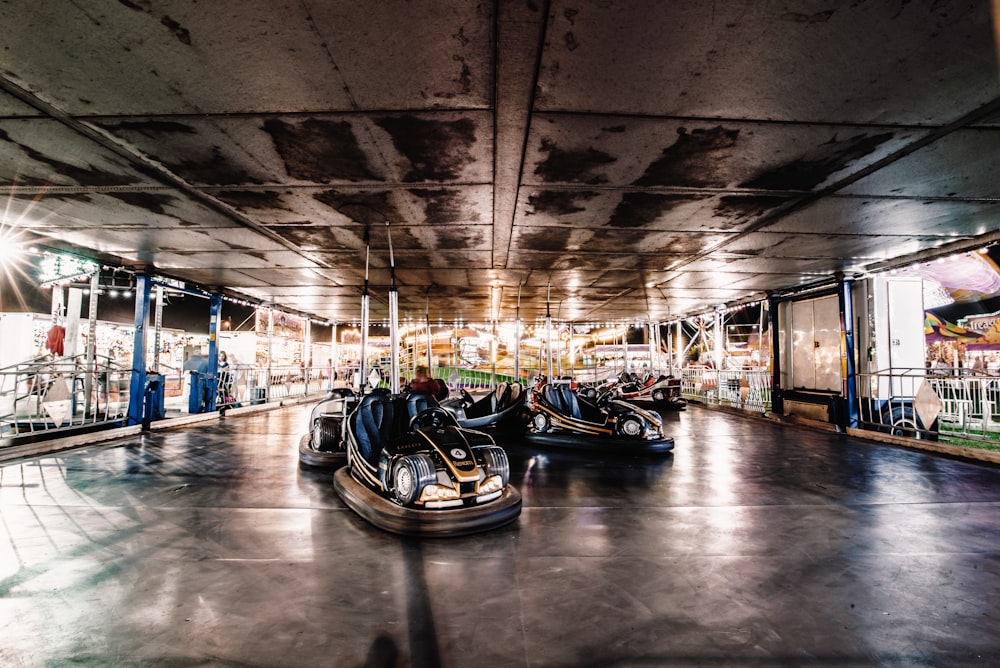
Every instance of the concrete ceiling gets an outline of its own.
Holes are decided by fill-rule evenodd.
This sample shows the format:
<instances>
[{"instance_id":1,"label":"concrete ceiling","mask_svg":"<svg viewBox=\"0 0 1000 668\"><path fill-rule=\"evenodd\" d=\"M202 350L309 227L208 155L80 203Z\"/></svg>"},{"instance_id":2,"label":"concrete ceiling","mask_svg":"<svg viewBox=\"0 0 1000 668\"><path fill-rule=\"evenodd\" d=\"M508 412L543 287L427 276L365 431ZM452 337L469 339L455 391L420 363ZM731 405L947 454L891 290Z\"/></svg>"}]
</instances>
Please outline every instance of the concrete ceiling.
<instances>
[{"instance_id":1,"label":"concrete ceiling","mask_svg":"<svg viewBox=\"0 0 1000 668\"><path fill-rule=\"evenodd\" d=\"M799 2L610 0L459 2L412 0L75 0L71 2L0 0L0 188L6 197L5 230L18 229L53 246L276 304L334 322L357 319L365 270L365 234L370 233L372 318L387 315L391 234L401 317L445 319L513 318L520 290L521 317L545 316L546 304L564 321L664 320L771 291L811 284L838 272L853 272L995 239L1000 215L1000 95L989 5L975 1Z\"/></svg>"}]
</instances>

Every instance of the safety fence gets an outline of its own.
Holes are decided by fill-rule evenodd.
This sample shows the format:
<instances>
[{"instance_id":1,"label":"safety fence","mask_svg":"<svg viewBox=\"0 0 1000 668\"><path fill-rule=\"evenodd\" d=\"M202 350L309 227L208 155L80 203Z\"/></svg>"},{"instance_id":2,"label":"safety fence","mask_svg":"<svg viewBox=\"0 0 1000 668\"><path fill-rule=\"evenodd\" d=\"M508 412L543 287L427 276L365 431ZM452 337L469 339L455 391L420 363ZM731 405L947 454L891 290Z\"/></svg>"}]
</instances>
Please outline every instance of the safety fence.
<instances>
[{"instance_id":1,"label":"safety fence","mask_svg":"<svg viewBox=\"0 0 1000 668\"><path fill-rule=\"evenodd\" d=\"M113 427L123 425L129 416L131 370L106 357L97 357L91 365L81 356L58 358L44 357L0 369L0 444L18 437L39 432L70 432L84 428ZM280 401L326 391L333 385L328 370L295 365L264 367L243 364L221 369L216 376L200 371L178 369L163 365L146 377L156 382L156 392L147 394L146 401L163 402L153 413L165 417L204 412L210 408L210 392L215 391L215 409L220 409Z\"/></svg>"},{"instance_id":2,"label":"safety fence","mask_svg":"<svg viewBox=\"0 0 1000 668\"><path fill-rule=\"evenodd\" d=\"M131 370L117 364L108 357L98 356L90 364L84 355L57 358L43 357L0 369L0 439L14 436L60 428L78 428L84 426L118 422L127 416Z\"/></svg>"},{"instance_id":3,"label":"safety fence","mask_svg":"<svg viewBox=\"0 0 1000 668\"><path fill-rule=\"evenodd\" d=\"M706 367L689 367L681 370L681 391L683 397L709 404L726 405L757 413L763 413L771 410L771 375L767 370L747 369L717 369Z\"/></svg>"},{"instance_id":4,"label":"safety fence","mask_svg":"<svg viewBox=\"0 0 1000 668\"><path fill-rule=\"evenodd\" d=\"M963 369L935 368L930 370L920 369L895 370L876 374L859 374L857 386L858 407L863 427L914 437L950 440L989 441L1000 441L1000 377L967 372Z\"/></svg>"}]
</instances>

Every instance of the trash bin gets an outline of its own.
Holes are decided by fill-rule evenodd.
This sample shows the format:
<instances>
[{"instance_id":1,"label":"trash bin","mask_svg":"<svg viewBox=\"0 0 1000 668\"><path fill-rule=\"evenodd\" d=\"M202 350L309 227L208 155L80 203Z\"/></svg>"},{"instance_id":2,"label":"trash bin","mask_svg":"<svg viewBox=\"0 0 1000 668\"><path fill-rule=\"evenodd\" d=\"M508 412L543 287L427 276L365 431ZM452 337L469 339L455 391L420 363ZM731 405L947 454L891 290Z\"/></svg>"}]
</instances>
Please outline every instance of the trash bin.
<instances>
[{"instance_id":1,"label":"trash bin","mask_svg":"<svg viewBox=\"0 0 1000 668\"><path fill-rule=\"evenodd\" d=\"M165 387L164 376L161 374L148 374L147 376L143 420L144 424L154 420L159 420L165 418Z\"/></svg>"},{"instance_id":2,"label":"trash bin","mask_svg":"<svg viewBox=\"0 0 1000 668\"><path fill-rule=\"evenodd\" d=\"M197 371L192 370L190 373L189 405L188 412L192 414L201 413L205 411L206 405L206 382L207 374Z\"/></svg>"}]
</instances>

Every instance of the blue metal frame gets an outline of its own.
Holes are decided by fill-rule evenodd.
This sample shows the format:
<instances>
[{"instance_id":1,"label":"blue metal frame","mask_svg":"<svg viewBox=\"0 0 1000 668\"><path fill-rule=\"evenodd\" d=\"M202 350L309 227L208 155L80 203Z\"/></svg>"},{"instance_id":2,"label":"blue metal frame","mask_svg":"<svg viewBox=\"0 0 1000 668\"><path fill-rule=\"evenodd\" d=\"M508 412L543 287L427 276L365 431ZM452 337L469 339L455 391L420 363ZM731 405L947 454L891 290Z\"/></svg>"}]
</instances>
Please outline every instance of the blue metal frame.
<instances>
[{"instance_id":1,"label":"blue metal frame","mask_svg":"<svg viewBox=\"0 0 1000 668\"><path fill-rule=\"evenodd\" d=\"M846 278L841 280L838 293L841 323L841 330L843 338L843 367L842 371L843 381L843 396L846 402L846 424L841 426L859 427L861 419L859 405L857 398L856 375L856 361L853 301L852 295L853 289L853 282Z\"/></svg>"},{"instance_id":2,"label":"blue metal frame","mask_svg":"<svg viewBox=\"0 0 1000 668\"><path fill-rule=\"evenodd\" d=\"M130 398L127 421L127 425L138 425L143 423L146 389L147 374L145 357L147 345L147 324L150 307L151 293L151 282L148 274L140 273L136 275L136 291L133 350L130 389Z\"/></svg>"},{"instance_id":3,"label":"blue metal frame","mask_svg":"<svg viewBox=\"0 0 1000 668\"><path fill-rule=\"evenodd\" d=\"M209 344L208 359L208 367L206 379L206 391L208 395L206 402L206 412L211 412L217 410L218 382L218 343L217 339L222 303L222 296L218 294L211 294L210 300Z\"/></svg>"},{"instance_id":4,"label":"blue metal frame","mask_svg":"<svg viewBox=\"0 0 1000 668\"><path fill-rule=\"evenodd\" d=\"M778 306L780 301L770 294L767 299L768 305L768 317L770 322L771 342L772 369L771 405L772 413L783 414L783 400L782 389L780 385L781 368L780 357L780 339Z\"/></svg>"}]
</instances>

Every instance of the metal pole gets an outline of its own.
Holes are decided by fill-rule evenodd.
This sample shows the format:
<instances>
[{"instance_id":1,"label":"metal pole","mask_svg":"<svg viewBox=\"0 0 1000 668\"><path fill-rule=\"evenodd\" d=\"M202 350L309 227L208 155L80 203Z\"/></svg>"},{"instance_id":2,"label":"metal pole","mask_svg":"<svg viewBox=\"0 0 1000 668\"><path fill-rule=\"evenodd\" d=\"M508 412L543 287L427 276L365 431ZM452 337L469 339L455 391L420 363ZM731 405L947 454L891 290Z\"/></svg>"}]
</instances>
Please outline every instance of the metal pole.
<instances>
[{"instance_id":1,"label":"metal pole","mask_svg":"<svg viewBox=\"0 0 1000 668\"><path fill-rule=\"evenodd\" d=\"M265 389L265 400L270 402L271 394L272 366L272 343L274 324L273 308L268 307L267 334L267 375Z\"/></svg>"},{"instance_id":2,"label":"metal pole","mask_svg":"<svg viewBox=\"0 0 1000 668\"><path fill-rule=\"evenodd\" d=\"M222 301L221 294L211 294L210 301L209 344L207 377L206 378L206 412L215 411L217 407L218 371L218 335Z\"/></svg>"},{"instance_id":3,"label":"metal pole","mask_svg":"<svg viewBox=\"0 0 1000 668\"><path fill-rule=\"evenodd\" d=\"M389 296L390 338L391 353L390 351L390 371L391 377L390 386L393 394L397 394L401 391L399 373L400 369L399 360L400 350L398 332L398 289L394 286L390 289Z\"/></svg>"},{"instance_id":4,"label":"metal pole","mask_svg":"<svg viewBox=\"0 0 1000 668\"><path fill-rule=\"evenodd\" d=\"M622 336L623 358L623 367L622 371L629 371L630 365L628 343L628 336L629 326L625 324Z\"/></svg>"},{"instance_id":5,"label":"metal pole","mask_svg":"<svg viewBox=\"0 0 1000 668\"><path fill-rule=\"evenodd\" d=\"M651 319L647 324L648 334L647 332L648 342L649 366L650 373L654 373L654 369L658 369L659 364L656 360L656 347L654 327L654 324Z\"/></svg>"},{"instance_id":6,"label":"metal pole","mask_svg":"<svg viewBox=\"0 0 1000 668\"><path fill-rule=\"evenodd\" d=\"M156 289L156 304L154 312L154 331L153 360L152 369L154 373L159 373L159 361L161 348L164 290L163 286L157 284Z\"/></svg>"},{"instance_id":7,"label":"metal pole","mask_svg":"<svg viewBox=\"0 0 1000 668\"><path fill-rule=\"evenodd\" d=\"M515 323L515 335L514 373L515 381L520 381L520 354L521 332L520 304L521 290L521 286L519 283Z\"/></svg>"},{"instance_id":8,"label":"metal pole","mask_svg":"<svg viewBox=\"0 0 1000 668\"><path fill-rule=\"evenodd\" d=\"M399 354L400 356L398 325L398 290L395 283L394 264L394 256L391 237L391 229L388 220L386 223L390 262L391 286L389 294L390 338L390 372L391 376L390 385L392 394L397 394L401 391L399 372Z\"/></svg>"},{"instance_id":9,"label":"metal pole","mask_svg":"<svg viewBox=\"0 0 1000 668\"><path fill-rule=\"evenodd\" d=\"M425 295L425 319L426 341L426 358L429 377L433 377L432 354L432 341L431 328L429 316L429 292L430 288L429 286Z\"/></svg>"},{"instance_id":10,"label":"metal pole","mask_svg":"<svg viewBox=\"0 0 1000 668\"><path fill-rule=\"evenodd\" d=\"M369 274L370 244L369 231L366 227L365 234L366 253L365 268L365 275L361 309L361 330L359 376L359 392L363 395L367 384L366 371L366 357L368 337L369 313L370 304L369 291Z\"/></svg>"},{"instance_id":11,"label":"metal pole","mask_svg":"<svg viewBox=\"0 0 1000 668\"><path fill-rule=\"evenodd\" d=\"M772 380L771 384L772 388L771 405L773 414L783 415L783 403L782 390L780 382L781 371L780 356L779 310L779 301L773 297L768 297L768 310L771 333Z\"/></svg>"},{"instance_id":12,"label":"metal pole","mask_svg":"<svg viewBox=\"0 0 1000 668\"><path fill-rule=\"evenodd\" d=\"M547 377L550 382L553 380L553 375L552 344L551 340L552 326L552 320L550 312L549 293L550 295L550 283L548 287L547 300L546 328L547 336Z\"/></svg>"},{"instance_id":13,"label":"metal pole","mask_svg":"<svg viewBox=\"0 0 1000 668\"><path fill-rule=\"evenodd\" d=\"M838 426L842 428L859 426L861 421L860 408L857 398L856 376L854 318L852 294L853 282L846 278L841 280L841 284L838 293L841 323L842 341L841 349L843 388L842 396L847 405L843 415L838 415Z\"/></svg>"},{"instance_id":14,"label":"metal pole","mask_svg":"<svg viewBox=\"0 0 1000 668\"><path fill-rule=\"evenodd\" d=\"M88 340L86 352L86 364L87 372L85 376L85 415L90 415L92 408L92 398L93 384L97 374L96 353L97 310L99 294L99 269L91 276L88 322Z\"/></svg>"},{"instance_id":15,"label":"metal pole","mask_svg":"<svg viewBox=\"0 0 1000 668\"><path fill-rule=\"evenodd\" d=\"M683 356L685 351L683 341L683 320L678 320L676 324L676 364L679 369L683 369Z\"/></svg>"},{"instance_id":16,"label":"metal pole","mask_svg":"<svg viewBox=\"0 0 1000 668\"><path fill-rule=\"evenodd\" d=\"M304 395L308 396L309 392L309 379L312 372L313 363L312 356L311 327L311 320L306 318L304 323L305 329L305 334L303 357L303 371Z\"/></svg>"}]
</instances>

